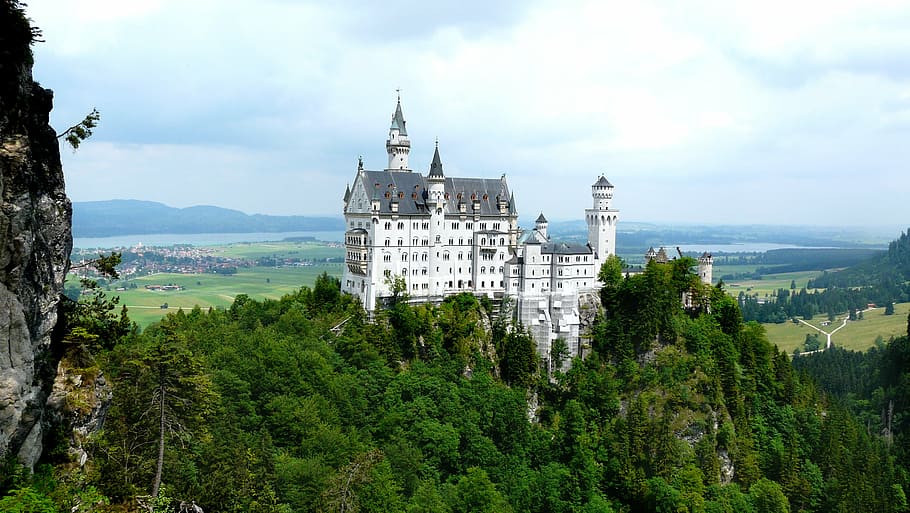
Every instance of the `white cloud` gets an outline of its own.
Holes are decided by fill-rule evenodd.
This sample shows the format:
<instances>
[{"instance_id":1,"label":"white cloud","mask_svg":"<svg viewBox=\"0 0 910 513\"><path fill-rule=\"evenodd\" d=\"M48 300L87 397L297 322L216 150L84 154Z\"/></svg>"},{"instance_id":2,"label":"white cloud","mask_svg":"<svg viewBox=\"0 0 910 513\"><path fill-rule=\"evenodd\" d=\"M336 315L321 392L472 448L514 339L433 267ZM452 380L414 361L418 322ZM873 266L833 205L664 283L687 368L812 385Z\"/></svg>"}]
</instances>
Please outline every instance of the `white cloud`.
<instances>
[{"instance_id":1,"label":"white cloud","mask_svg":"<svg viewBox=\"0 0 910 513\"><path fill-rule=\"evenodd\" d=\"M551 220L578 217L594 178L604 171L617 187L617 205L635 220L677 217L711 218L713 201L732 210L723 217L747 222L836 223L846 214L841 204L786 200L787 209L738 201L743 189L769 195L783 184L828 191L830 197L855 203L848 217L875 222L880 204L899 204L896 165L910 156L902 143L910 126L906 96L910 90L910 10L901 2L759 2L666 4L662 2L510 2L472 5L402 1L377 4L268 1L254 4L237 1L60 2L36 2L29 10L48 40L36 48L37 78L56 91L55 125L70 125L94 105L102 110L102 126L79 154L66 158L70 192L75 200L126 196L184 204L209 203L268 213L340 214L338 200L360 154L373 169L385 165L384 143L396 87L400 87L413 146L412 168L426 170L437 135L447 172L491 176L507 172L521 209L546 211ZM868 176L848 199L833 193L831 186L857 175ZM321 194L304 198L300 193L318 186Z\"/></svg>"}]
</instances>

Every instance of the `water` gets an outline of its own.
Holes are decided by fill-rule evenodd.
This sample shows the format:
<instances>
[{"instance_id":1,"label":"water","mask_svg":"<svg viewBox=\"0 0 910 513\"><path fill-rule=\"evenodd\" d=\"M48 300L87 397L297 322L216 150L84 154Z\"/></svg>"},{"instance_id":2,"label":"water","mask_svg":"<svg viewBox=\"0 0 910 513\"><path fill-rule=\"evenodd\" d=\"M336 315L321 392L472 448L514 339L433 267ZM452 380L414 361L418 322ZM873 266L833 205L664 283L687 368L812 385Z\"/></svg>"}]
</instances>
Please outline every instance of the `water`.
<instances>
[{"instance_id":1,"label":"water","mask_svg":"<svg viewBox=\"0 0 910 513\"><path fill-rule=\"evenodd\" d=\"M320 241L342 242L344 238L344 231L297 231L294 232L211 233L195 234L153 234L127 235L108 237L80 237L74 238L74 247L82 249L101 248L118 248L133 247L139 244L146 246L169 246L186 244L196 246L206 246L245 242L279 241L291 237L312 237Z\"/></svg>"},{"instance_id":2,"label":"water","mask_svg":"<svg viewBox=\"0 0 910 513\"><path fill-rule=\"evenodd\" d=\"M680 249L685 253L701 253L705 252L712 253L761 253L778 249L831 249L827 248L778 243L762 242L756 242L754 243L744 243L722 244L716 243L694 244L683 244L679 245ZM672 256L676 255L675 246L671 247L667 247L668 254L672 251Z\"/></svg>"}]
</instances>

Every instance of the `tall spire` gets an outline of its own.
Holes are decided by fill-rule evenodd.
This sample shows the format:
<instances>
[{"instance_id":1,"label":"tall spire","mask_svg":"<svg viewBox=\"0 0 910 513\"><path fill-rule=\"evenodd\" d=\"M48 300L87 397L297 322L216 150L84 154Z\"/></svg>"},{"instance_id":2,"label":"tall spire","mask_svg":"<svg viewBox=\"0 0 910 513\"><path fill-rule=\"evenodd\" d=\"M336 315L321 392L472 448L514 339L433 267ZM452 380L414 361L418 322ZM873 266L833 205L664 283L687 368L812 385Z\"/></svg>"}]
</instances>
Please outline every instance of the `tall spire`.
<instances>
[{"instance_id":1,"label":"tall spire","mask_svg":"<svg viewBox=\"0 0 910 513\"><path fill-rule=\"evenodd\" d=\"M396 90L398 93L398 99L395 111L393 115L386 145L389 161L387 170L396 171L410 171L408 159L410 148L410 142L407 135L406 124L401 107L400 94L400 90Z\"/></svg>"},{"instance_id":2,"label":"tall spire","mask_svg":"<svg viewBox=\"0 0 910 513\"><path fill-rule=\"evenodd\" d=\"M438 144L438 137L436 143L434 154L430 168L430 171L428 175L428 178L444 179L443 167L439 153Z\"/></svg>"},{"instance_id":3,"label":"tall spire","mask_svg":"<svg viewBox=\"0 0 910 513\"><path fill-rule=\"evenodd\" d=\"M397 104L395 112L393 116L390 129L399 129L399 136L407 136L406 123L404 119L402 110L401 106L400 95L399 91Z\"/></svg>"}]
</instances>

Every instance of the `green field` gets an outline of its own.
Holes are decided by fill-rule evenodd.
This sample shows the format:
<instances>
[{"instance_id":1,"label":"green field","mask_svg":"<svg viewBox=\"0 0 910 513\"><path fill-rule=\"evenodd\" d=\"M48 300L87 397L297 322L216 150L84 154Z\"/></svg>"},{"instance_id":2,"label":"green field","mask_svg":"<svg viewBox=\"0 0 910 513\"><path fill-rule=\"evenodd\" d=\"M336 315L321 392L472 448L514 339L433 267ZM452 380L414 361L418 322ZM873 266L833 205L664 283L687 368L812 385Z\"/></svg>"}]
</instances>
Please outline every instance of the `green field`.
<instances>
[{"instance_id":1,"label":"green field","mask_svg":"<svg viewBox=\"0 0 910 513\"><path fill-rule=\"evenodd\" d=\"M264 257L284 259L310 260L312 265L269 267L241 267L234 275L214 274L191 274L159 273L112 283L106 293L110 297L119 296L121 305L127 305L130 318L143 328L167 314L182 309L191 309L195 306L221 308L229 307L237 295L245 294L255 299L277 299L304 286L312 286L316 278L324 272L340 278L342 273L342 264L325 262L326 259L344 257L343 246L321 242L260 242L256 243L238 243L211 247L214 256L255 260ZM146 290L145 285L161 285L174 284L183 287L178 291ZM128 287L119 292L116 287Z\"/></svg>"},{"instance_id":2,"label":"green field","mask_svg":"<svg viewBox=\"0 0 910 513\"><path fill-rule=\"evenodd\" d=\"M883 307L864 312L862 320L848 322L846 326L836 332L832 337L832 343L837 346L857 350L864 350L873 347L876 337L880 336L886 341L893 337L907 334L907 317L910 310L910 303L895 304L895 315L885 316ZM791 353L798 348L802 349L806 334L819 333L802 323L797 324L787 322L779 324L764 324L769 340L787 353ZM834 329L841 325L844 316L840 316L827 327L820 324L828 319L824 316L816 316L810 323L829 333ZM823 345L826 340L826 336L821 333L820 338Z\"/></svg>"},{"instance_id":3,"label":"green field","mask_svg":"<svg viewBox=\"0 0 910 513\"><path fill-rule=\"evenodd\" d=\"M345 254L343 247L339 245L329 245L324 242L257 242L255 243L238 243L222 246L213 247L216 256L235 258L257 259L262 257L287 258L318 260L335 257L341 257Z\"/></svg>"},{"instance_id":4,"label":"green field","mask_svg":"<svg viewBox=\"0 0 910 513\"><path fill-rule=\"evenodd\" d=\"M127 306L130 318L143 327L158 320L164 315L182 308L191 309L197 305L203 308L230 306L237 295L245 294L255 299L277 299L304 286L311 286L315 281L316 277L324 272L340 277L343 264L334 263L297 267L268 268L264 267L243 268L233 275L205 274L156 274L131 280L138 288L122 291L110 290L109 296L119 296L122 304ZM177 291L155 291L144 289L145 285L156 285L173 284L180 285L184 289ZM167 302L168 309L161 308Z\"/></svg>"},{"instance_id":5,"label":"green field","mask_svg":"<svg viewBox=\"0 0 910 513\"><path fill-rule=\"evenodd\" d=\"M778 289L790 289L791 282L796 281L796 291L806 287L809 280L820 276L824 271L804 271L764 275L760 280L749 279L725 281L725 288L730 295L737 296L741 290L748 295L758 294L759 298L775 296ZM716 279L723 274L734 272L749 272L744 270L732 271L733 267L746 269L748 266L728 266L727 270L721 273L714 271Z\"/></svg>"}]
</instances>

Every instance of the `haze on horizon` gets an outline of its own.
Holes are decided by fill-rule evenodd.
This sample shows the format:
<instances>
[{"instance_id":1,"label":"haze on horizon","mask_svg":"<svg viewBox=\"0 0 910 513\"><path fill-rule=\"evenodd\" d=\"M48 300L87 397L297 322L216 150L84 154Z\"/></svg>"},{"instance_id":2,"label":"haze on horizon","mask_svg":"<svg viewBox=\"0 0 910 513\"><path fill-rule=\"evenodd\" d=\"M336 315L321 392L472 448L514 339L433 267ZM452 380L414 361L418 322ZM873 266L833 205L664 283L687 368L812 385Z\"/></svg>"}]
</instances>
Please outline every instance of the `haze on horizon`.
<instances>
[{"instance_id":1,"label":"haze on horizon","mask_svg":"<svg viewBox=\"0 0 910 513\"><path fill-rule=\"evenodd\" d=\"M385 142L399 87L412 146L411 168L426 173L437 137L447 176L497 177L506 172L523 220L543 211L551 221L581 218L590 201L590 186L602 172L616 187L615 203L624 220L676 223L905 226L910 222L907 169L910 149L910 6L899 2L759 2L724 4L697 2L677 6L656 2L462 2L437 5L415 1L370 3L267 0L262 2L149 0L144 2L44 0L28 4L28 12L47 40L35 46L35 79L56 92L52 123L59 132L82 118L94 105L103 117L95 135L75 153L62 148L69 196L75 201L127 198L157 201L176 207L210 204L256 214L341 216L341 198L362 154L368 170L386 166Z\"/></svg>"}]
</instances>

